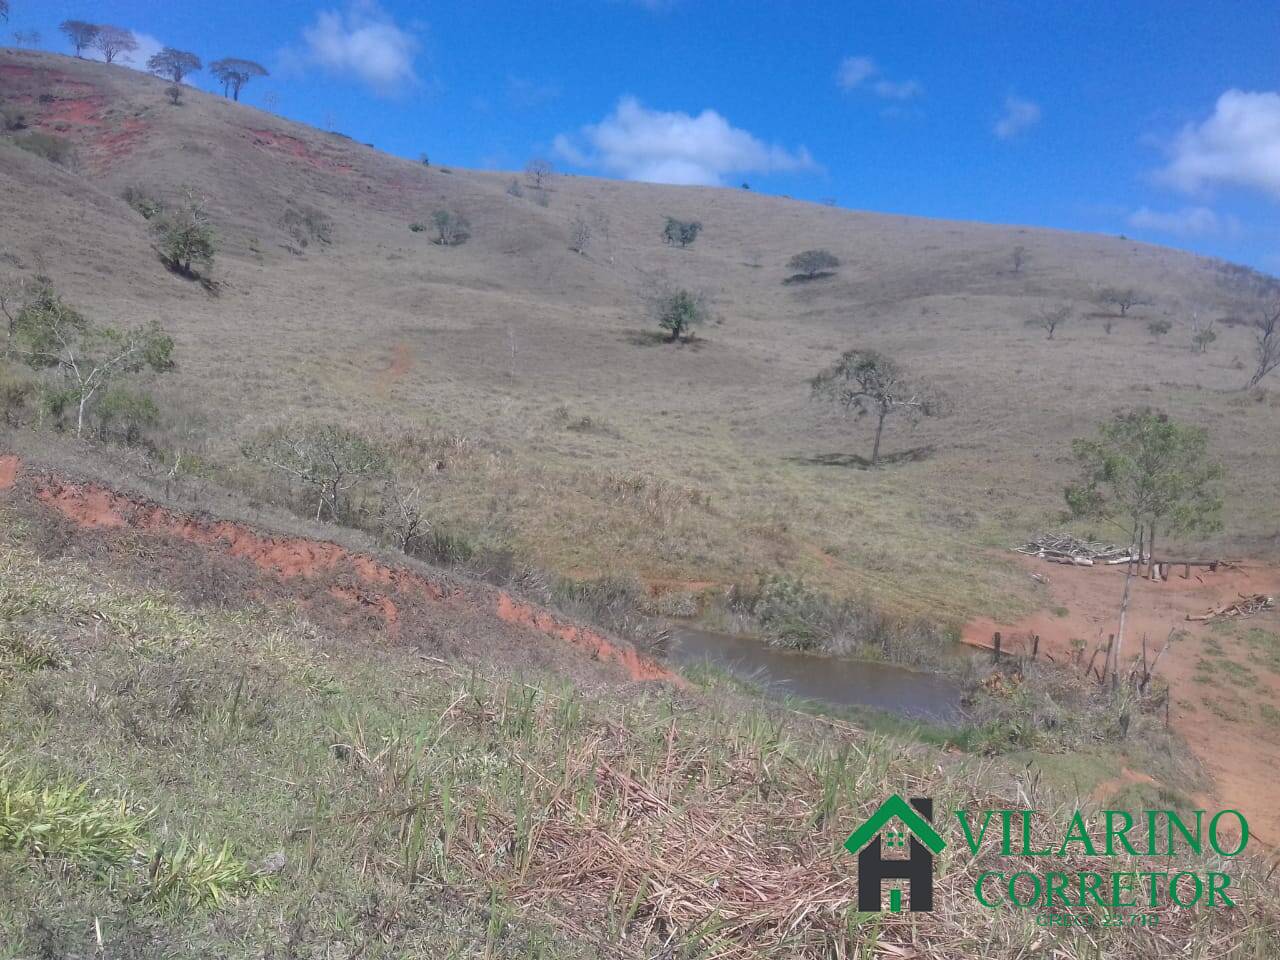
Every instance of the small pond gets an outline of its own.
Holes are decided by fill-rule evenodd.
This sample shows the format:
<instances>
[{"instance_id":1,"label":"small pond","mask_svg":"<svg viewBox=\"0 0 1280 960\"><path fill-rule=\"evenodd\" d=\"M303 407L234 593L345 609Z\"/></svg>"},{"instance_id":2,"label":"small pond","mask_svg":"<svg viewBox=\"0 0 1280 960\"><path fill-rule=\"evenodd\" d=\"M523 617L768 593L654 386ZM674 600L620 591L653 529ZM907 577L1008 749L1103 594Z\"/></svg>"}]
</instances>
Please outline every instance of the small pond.
<instances>
[{"instance_id":1,"label":"small pond","mask_svg":"<svg viewBox=\"0 0 1280 960\"><path fill-rule=\"evenodd\" d=\"M960 719L960 685L944 676L884 663L813 655L774 648L755 638L715 632L673 623L670 628L669 659L680 665L707 662L739 678L760 684L768 693L809 699L840 707L867 707L917 719L945 723Z\"/></svg>"}]
</instances>

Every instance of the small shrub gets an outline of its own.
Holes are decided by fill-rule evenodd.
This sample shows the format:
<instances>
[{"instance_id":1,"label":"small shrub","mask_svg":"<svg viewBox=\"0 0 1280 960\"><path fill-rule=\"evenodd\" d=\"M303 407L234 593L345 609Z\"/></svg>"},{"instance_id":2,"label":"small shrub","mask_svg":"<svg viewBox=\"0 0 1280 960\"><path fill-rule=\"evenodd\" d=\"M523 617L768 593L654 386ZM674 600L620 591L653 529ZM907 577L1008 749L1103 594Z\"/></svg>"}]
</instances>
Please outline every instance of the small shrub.
<instances>
[{"instance_id":1,"label":"small shrub","mask_svg":"<svg viewBox=\"0 0 1280 960\"><path fill-rule=\"evenodd\" d=\"M74 152L71 142L63 138L39 132L34 132L13 140L17 146L42 158L58 165L65 165L73 158Z\"/></svg>"},{"instance_id":2,"label":"small shrub","mask_svg":"<svg viewBox=\"0 0 1280 960\"><path fill-rule=\"evenodd\" d=\"M192 264L198 264L206 268L211 268L217 245L216 234L210 222L203 202L188 191L185 203L180 207L167 212L155 222L154 230L160 255L170 268L189 277L196 276Z\"/></svg>"},{"instance_id":3,"label":"small shrub","mask_svg":"<svg viewBox=\"0 0 1280 960\"><path fill-rule=\"evenodd\" d=\"M1148 332L1153 336L1162 337L1168 334L1172 330L1172 325L1170 321L1163 319L1159 319L1148 322L1147 327Z\"/></svg>"},{"instance_id":4,"label":"small shrub","mask_svg":"<svg viewBox=\"0 0 1280 960\"><path fill-rule=\"evenodd\" d=\"M419 221L416 221L409 224L409 228L410 232L419 233L427 231L427 225Z\"/></svg>"},{"instance_id":5,"label":"small shrub","mask_svg":"<svg viewBox=\"0 0 1280 960\"><path fill-rule=\"evenodd\" d=\"M521 198L525 195L523 187L517 178L513 178L510 182L506 189L507 194L514 197Z\"/></svg>"},{"instance_id":6,"label":"small shrub","mask_svg":"<svg viewBox=\"0 0 1280 960\"><path fill-rule=\"evenodd\" d=\"M145 898L167 910L183 912L206 906L218 907L231 898L262 890L270 886L270 878L249 866L246 862L236 857L227 843L216 849L201 842L192 842L183 837L172 853L160 848L150 856L151 869Z\"/></svg>"},{"instance_id":7,"label":"small shrub","mask_svg":"<svg viewBox=\"0 0 1280 960\"><path fill-rule=\"evenodd\" d=\"M26 114L21 108L13 105L0 105L0 129L7 131L18 131L26 129L28 125Z\"/></svg>"},{"instance_id":8,"label":"small shrub","mask_svg":"<svg viewBox=\"0 0 1280 960\"><path fill-rule=\"evenodd\" d=\"M122 199L127 203L145 219L149 220L164 212L164 202L153 196L142 186L134 185L125 188L121 195Z\"/></svg>"},{"instance_id":9,"label":"small shrub","mask_svg":"<svg viewBox=\"0 0 1280 960\"><path fill-rule=\"evenodd\" d=\"M452 211L442 209L436 211L433 215L433 222L437 232L436 244L449 246L462 245L470 236L470 224L466 217Z\"/></svg>"},{"instance_id":10,"label":"small shrub","mask_svg":"<svg viewBox=\"0 0 1280 960\"><path fill-rule=\"evenodd\" d=\"M327 214L315 207L305 204L291 204L286 209L281 219L281 226L290 237L301 247L306 248L312 241L328 244L332 242L333 221Z\"/></svg>"},{"instance_id":11,"label":"small shrub","mask_svg":"<svg viewBox=\"0 0 1280 960\"><path fill-rule=\"evenodd\" d=\"M796 272L795 277L802 279L809 280L828 275L840 265L839 259L827 250L821 249L814 249L801 252L791 257L788 263L789 268Z\"/></svg>"},{"instance_id":12,"label":"small shrub","mask_svg":"<svg viewBox=\"0 0 1280 960\"><path fill-rule=\"evenodd\" d=\"M682 221L672 217L667 217L662 234L665 244L674 245L684 248L695 242L702 229L702 224L697 221Z\"/></svg>"}]
</instances>

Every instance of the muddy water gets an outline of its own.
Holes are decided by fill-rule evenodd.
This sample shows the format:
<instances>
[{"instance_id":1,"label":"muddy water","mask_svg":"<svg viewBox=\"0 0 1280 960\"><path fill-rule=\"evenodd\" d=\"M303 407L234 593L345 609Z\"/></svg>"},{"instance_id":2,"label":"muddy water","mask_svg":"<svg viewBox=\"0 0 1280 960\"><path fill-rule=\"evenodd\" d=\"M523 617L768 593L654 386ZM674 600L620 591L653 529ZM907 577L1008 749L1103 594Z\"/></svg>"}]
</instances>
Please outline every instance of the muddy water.
<instances>
[{"instance_id":1,"label":"muddy water","mask_svg":"<svg viewBox=\"0 0 1280 960\"><path fill-rule=\"evenodd\" d=\"M919 719L946 722L960 719L960 688L945 677L888 664L811 655L776 649L752 638L708 631L682 625L672 625L669 658L680 665L708 662L738 677L761 684L768 692L779 695L787 694L836 706L869 707Z\"/></svg>"}]
</instances>

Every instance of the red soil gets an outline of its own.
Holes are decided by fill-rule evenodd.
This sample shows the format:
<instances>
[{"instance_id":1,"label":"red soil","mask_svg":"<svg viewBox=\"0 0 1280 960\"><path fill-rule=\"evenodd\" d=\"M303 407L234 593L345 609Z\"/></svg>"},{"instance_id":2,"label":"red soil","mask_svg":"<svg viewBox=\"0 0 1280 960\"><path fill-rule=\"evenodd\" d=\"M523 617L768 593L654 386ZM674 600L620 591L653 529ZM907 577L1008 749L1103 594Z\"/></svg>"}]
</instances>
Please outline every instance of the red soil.
<instances>
[{"instance_id":1,"label":"red soil","mask_svg":"<svg viewBox=\"0 0 1280 960\"><path fill-rule=\"evenodd\" d=\"M1261 705L1280 705L1280 676L1252 660L1250 650L1233 634L1255 627L1280 635L1280 611L1266 612L1227 629L1185 619L1248 593L1280 596L1280 568L1248 563L1237 568L1193 569L1190 579L1183 579L1183 568L1176 568L1165 582L1134 578L1122 652L1125 665L1141 661L1144 636L1150 662L1177 630L1180 636L1158 662L1157 674L1169 682L1172 698L1171 723L1216 782L1216 799L1244 811L1256 833L1270 843L1280 842L1280 812L1273 800L1280 783L1280 731L1261 715ZM1125 576L1124 566L1071 567L1050 565L1029 557L1018 557L1024 569L1048 578L1045 607L1009 625L982 618L969 623L962 632L964 642L989 649L994 631L1002 631L1002 646L1012 652L1029 653L1031 636L1040 636L1040 651L1063 664L1073 659L1070 642L1074 637L1087 643L1083 657L1086 664L1097 646L1115 632ZM1234 684L1223 674L1212 684L1196 679L1198 662L1229 659L1256 676L1256 682Z\"/></svg>"},{"instance_id":2,"label":"red soil","mask_svg":"<svg viewBox=\"0 0 1280 960\"><path fill-rule=\"evenodd\" d=\"M0 68L0 86L4 86L6 100L22 105L32 127L72 140L83 150L87 160L95 167L107 167L131 154L136 146L145 139L149 129L148 124L137 118L112 119L108 96L93 83L75 79L57 70L39 69L17 64L2 64Z\"/></svg>"},{"instance_id":3,"label":"red soil","mask_svg":"<svg viewBox=\"0 0 1280 960\"><path fill-rule=\"evenodd\" d=\"M352 164L324 154L301 139L274 130L249 128L247 132L251 137L254 145L272 152L290 156L318 169L348 172L353 170Z\"/></svg>"},{"instance_id":4,"label":"red soil","mask_svg":"<svg viewBox=\"0 0 1280 960\"><path fill-rule=\"evenodd\" d=\"M406 604L429 608L433 605L466 605L489 612L501 620L565 642L601 661L621 666L632 680L659 680L683 686L686 681L657 662L642 655L629 646L503 592L480 587L463 588L436 581L424 574L388 564L329 542L292 537L273 537L242 524L179 514L162 506L89 484L72 484L48 477L36 483L36 499L85 528L127 528L178 539L247 561L278 581L308 580L337 575L346 582L328 587L328 594L352 608L378 616L390 634L396 634ZM17 457L0 459L0 486L13 484L18 466Z\"/></svg>"},{"instance_id":5,"label":"red soil","mask_svg":"<svg viewBox=\"0 0 1280 960\"><path fill-rule=\"evenodd\" d=\"M12 487L16 482L20 460L16 456L8 455L0 455L0 490L6 490Z\"/></svg>"}]
</instances>

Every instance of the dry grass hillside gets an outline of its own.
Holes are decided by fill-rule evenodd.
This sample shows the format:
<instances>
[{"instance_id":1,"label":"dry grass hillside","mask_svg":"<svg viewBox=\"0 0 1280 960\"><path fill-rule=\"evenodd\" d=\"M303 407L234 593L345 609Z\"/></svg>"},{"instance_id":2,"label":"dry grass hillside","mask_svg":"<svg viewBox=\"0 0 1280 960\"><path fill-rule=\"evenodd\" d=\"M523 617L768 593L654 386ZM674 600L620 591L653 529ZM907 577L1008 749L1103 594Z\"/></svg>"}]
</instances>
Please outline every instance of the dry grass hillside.
<instances>
[{"instance_id":1,"label":"dry grass hillside","mask_svg":"<svg viewBox=\"0 0 1280 960\"><path fill-rule=\"evenodd\" d=\"M0 51L0 97L24 114L27 128L0 136L0 259L9 274L49 273L69 303L108 323L158 320L176 337L178 370L155 385L167 408L166 449L251 489L257 480L239 455L240 444L267 428L298 419L337 421L388 437L448 437L462 455L430 481L434 514L457 529L574 576L629 572L666 587L747 580L783 568L832 590L949 622L1020 612L1031 602L1027 577L997 557L974 566L983 549L1057 523L1069 443L1117 407L1152 403L1212 429L1214 449L1229 468L1227 526L1217 547L1262 557L1276 553L1280 500L1269 494L1280 467L1273 398L1242 393L1251 340L1244 327L1223 325L1207 354L1191 351L1191 316L1243 317L1250 308L1246 278L1222 264L1121 238L857 213L737 190L668 187L557 175L543 195L519 175L428 167L194 89L174 106L155 77L45 53ZM949 418L889 427L885 451L906 456L879 471L861 469L872 431L809 400L808 378L848 347L875 347L939 386L953 401ZM189 187L206 198L221 241L211 289L166 271L152 248L147 221L121 197L128 187L169 202ZM706 293L715 317L687 346L659 342L643 298L665 279ZM790 255L818 246L842 260L834 277L786 284ZM1115 284L1139 287L1155 300L1108 322L1095 292ZM467 216L473 236L460 247L432 244L431 214L442 207ZM35 131L69 140L74 154L57 164L14 145ZM1075 314L1052 341L1026 321L1047 303L1070 302ZM703 235L687 250L662 243L664 215L702 221ZM576 216L608 220L583 256L569 248ZM1173 322L1167 337L1147 333L1153 317ZM1025 247L1026 265L1014 270L1014 248Z\"/></svg>"}]
</instances>

